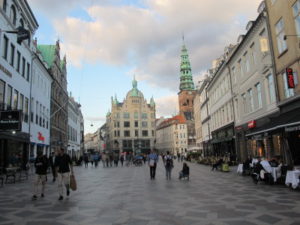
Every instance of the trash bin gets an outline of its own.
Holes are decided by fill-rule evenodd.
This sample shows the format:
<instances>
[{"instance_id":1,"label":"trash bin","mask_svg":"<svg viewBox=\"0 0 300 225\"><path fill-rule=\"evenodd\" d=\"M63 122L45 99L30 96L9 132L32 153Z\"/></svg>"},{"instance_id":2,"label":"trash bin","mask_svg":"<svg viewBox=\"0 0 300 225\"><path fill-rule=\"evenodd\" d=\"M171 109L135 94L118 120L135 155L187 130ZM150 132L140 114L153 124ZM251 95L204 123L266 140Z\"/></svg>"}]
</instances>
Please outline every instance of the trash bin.
<instances>
[{"instance_id":1,"label":"trash bin","mask_svg":"<svg viewBox=\"0 0 300 225\"><path fill-rule=\"evenodd\" d=\"M228 163L223 163L222 166L222 171L225 172L229 172L230 171Z\"/></svg>"}]
</instances>

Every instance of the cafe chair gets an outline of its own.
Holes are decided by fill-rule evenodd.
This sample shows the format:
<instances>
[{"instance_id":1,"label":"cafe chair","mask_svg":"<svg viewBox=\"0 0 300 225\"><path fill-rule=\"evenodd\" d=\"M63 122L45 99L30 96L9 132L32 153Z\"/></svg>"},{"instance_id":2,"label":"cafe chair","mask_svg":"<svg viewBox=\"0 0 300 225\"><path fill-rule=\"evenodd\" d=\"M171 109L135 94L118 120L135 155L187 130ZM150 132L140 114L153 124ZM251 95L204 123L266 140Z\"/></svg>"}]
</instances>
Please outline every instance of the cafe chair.
<instances>
[{"instance_id":1,"label":"cafe chair","mask_svg":"<svg viewBox=\"0 0 300 225\"><path fill-rule=\"evenodd\" d=\"M8 181L11 181L12 184L12 182L15 183L16 179L16 171L10 170L5 169L5 175L6 177L5 182L7 185Z\"/></svg>"}]
</instances>

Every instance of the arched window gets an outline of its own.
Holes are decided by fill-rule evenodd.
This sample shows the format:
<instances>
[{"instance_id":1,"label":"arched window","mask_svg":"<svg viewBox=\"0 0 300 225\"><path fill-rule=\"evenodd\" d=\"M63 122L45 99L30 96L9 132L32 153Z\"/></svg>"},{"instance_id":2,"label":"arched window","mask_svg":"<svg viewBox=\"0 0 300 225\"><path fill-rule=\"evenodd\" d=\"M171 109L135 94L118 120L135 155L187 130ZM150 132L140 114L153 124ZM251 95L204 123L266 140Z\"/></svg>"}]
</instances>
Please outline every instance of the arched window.
<instances>
[{"instance_id":1,"label":"arched window","mask_svg":"<svg viewBox=\"0 0 300 225\"><path fill-rule=\"evenodd\" d=\"M15 26L16 24L16 10L13 4L10 9L10 17L11 21Z\"/></svg>"},{"instance_id":2,"label":"arched window","mask_svg":"<svg viewBox=\"0 0 300 225\"><path fill-rule=\"evenodd\" d=\"M24 27L24 22L22 18L19 20L19 25L22 27Z\"/></svg>"}]
</instances>

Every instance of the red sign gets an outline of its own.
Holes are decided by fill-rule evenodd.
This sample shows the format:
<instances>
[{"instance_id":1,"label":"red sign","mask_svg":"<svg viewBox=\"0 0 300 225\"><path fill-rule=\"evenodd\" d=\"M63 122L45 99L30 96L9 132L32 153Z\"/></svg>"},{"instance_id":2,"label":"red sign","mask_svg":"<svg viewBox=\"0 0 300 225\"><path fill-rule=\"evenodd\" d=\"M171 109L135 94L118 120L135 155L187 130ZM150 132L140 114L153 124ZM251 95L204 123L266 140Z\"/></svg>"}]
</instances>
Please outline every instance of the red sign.
<instances>
[{"instance_id":1,"label":"red sign","mask_svg":"<svg viewBox=\"0 0 300 225\"><path fill-rule=\"evenodd\" d=\"M255 128L256 126L256 121L254 120L249 122L248 123L248 128Z\"/></svg>"},{"instance_id":2,"label":"red sign","mask_svg":"<svg viewBox=\"0 0 300 225\"><path fill-rule=\"evenodd\" d=\"M45 137L41 135L43 134L40 132L38 132L38 140L45 142L43 141L45 141Z\"/></svg>"},{"instance_id":3,"label":"red sign","mask_svg":"<svg viewBox=\"0 0 300 225\"><path fill-rule=\"evenodd\" d=\"M293 69L291 68L287 68L286 70L287 78L287 82L288 88L295 88L295 85L293 73Z\"/></svg>"}]
</instances>

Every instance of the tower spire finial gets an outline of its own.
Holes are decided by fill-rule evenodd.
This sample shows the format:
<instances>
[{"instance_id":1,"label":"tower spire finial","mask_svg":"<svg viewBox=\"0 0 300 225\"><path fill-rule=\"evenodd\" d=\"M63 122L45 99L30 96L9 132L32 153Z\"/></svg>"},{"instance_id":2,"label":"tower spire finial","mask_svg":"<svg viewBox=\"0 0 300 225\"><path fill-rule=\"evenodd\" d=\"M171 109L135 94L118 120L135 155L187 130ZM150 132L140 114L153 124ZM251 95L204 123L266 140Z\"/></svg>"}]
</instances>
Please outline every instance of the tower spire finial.
<instances>
[{"instance_id":1,"label":"tower spire finial","mask_svg":"<svg viewBox=\"0 0 300 225\"><path fill-rule=\"evenodd\" d=\"M184 45L184 32L182 32L182 39Z\"/></svg>"}]
</instances>

